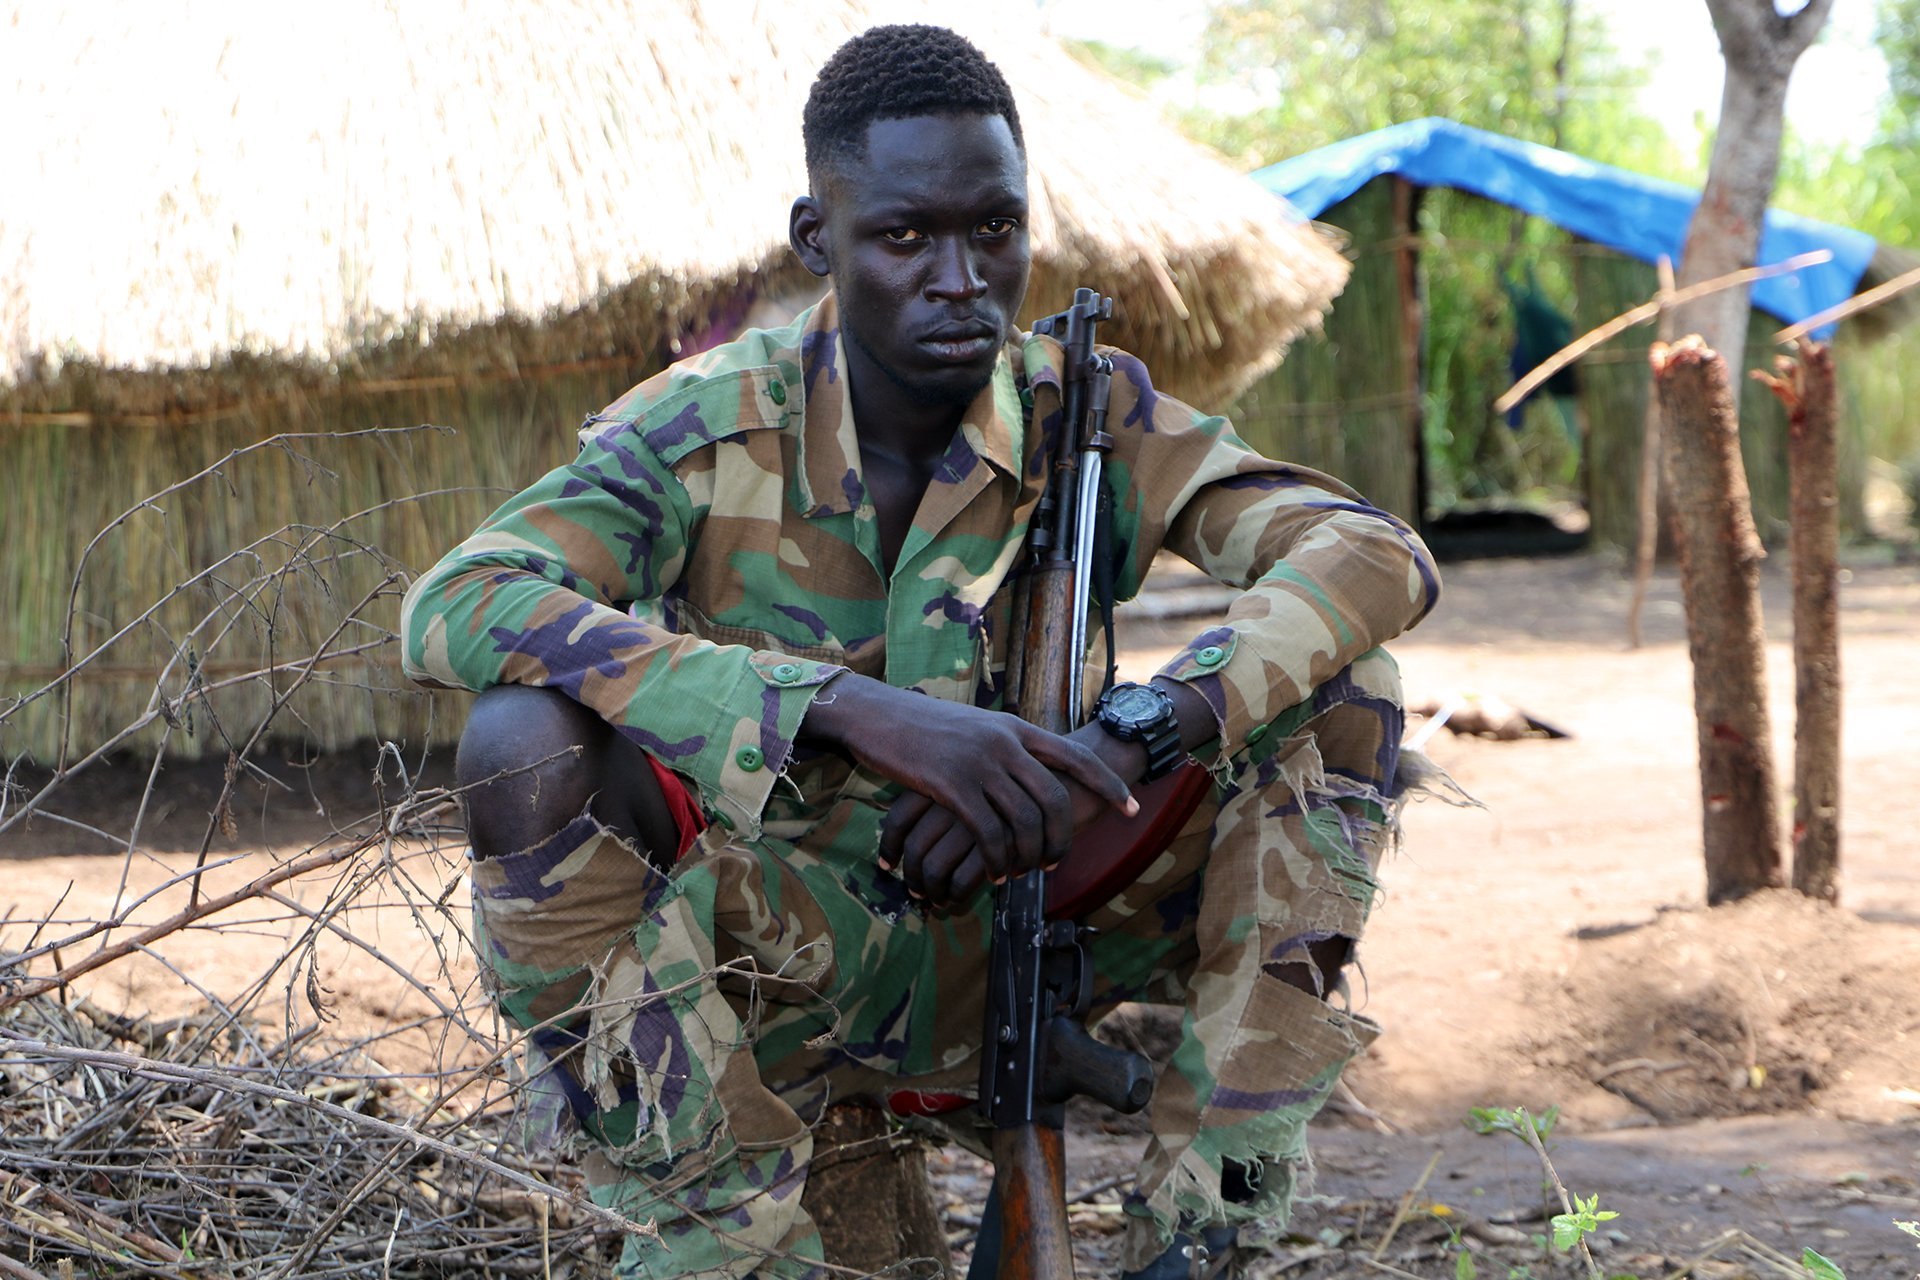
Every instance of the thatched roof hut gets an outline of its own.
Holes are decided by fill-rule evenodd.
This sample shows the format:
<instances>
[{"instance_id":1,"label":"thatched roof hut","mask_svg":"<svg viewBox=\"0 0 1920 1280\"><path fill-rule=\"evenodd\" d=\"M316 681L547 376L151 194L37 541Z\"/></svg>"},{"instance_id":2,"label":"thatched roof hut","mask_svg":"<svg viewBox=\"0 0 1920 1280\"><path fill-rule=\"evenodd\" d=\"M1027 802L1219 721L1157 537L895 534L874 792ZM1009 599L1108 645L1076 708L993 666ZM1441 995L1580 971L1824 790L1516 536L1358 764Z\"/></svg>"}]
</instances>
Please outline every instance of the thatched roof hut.
<instances>
[{"instance_id":1,"label":"thatched roof hut","mask_svg":"<svg viewBox=\"0 0 1920 1280\"><path fill-rule=\"evenodd\" d=\"M11 132L7 192L0 200L0 328L14 365L40 352L78 355L110 367L201 365L238 350L334 360L415 328L437 333L509 317L538 322L614 301L663 339L702 329L750 277L777 285L799 274L785 246L786 206L805 186L798 115L814 70L840 42L875 21L934 16L936 7L837 0L779 12L745 2L506 5L487 23L456 7L362 3L301 10L222 5L216 22L139 4L68 11L57 6L20 8L4 41L16 98L8 118L44 120L46 128ZM1024 109L1034 176L1035 306L1051 308L1078 283L1097 282L1122 301L1138 353L1195 393L1227 390L1270 366L1285 339L1317 317L1345 277L1344 263L1303 223L1285 218L1256 188L1157 121L1155 110L1031 31L1030 19L991 4L971 6L979 39L1011 78Z\"/></svg>"},{"instance_id":2,"label":"thatched roof hut","mask_svg":"<svg viewBox=\"0 0 1920 1280\"><path fill-rule=\"evenodd\" d=\"M353 2L328 7L18 6L0 24L0 116L35 123L0 140L0 466L20 484L0 527L9 550L0 588L0 695L25 693L87 652L191 572L306 507L312 521L457 483L496 491L364 516L355 534L409 568L428 562L509 489L566 456L577 420L693 343L735 326L752 303L809 282L785 246L786 206L804 187L798 116L813 71L840 42L876 21L954 21L1002 65L1020 98L1033 177L1036 315L1090 283L1117 297L1123 341L1177 394L1217 402L1271 368L1290 339L1317 320L1346 277L1346 261L1269 196L1160 123L1153 108L1033 33L1030 13L975 4L965 19L930 5L829 0L774 12L741 0L682 5L542 3L502 6L482 20L462 8ZM285 430L326 434L421 422L457 427L460 441L309 446L339 476L314 497L312 475L277 462L221 494L175 499L165 518L145 512L89 561L71 654L60 649L78 548L120 511L237 447ZM156 670L186 661L188 617L167 615L119 640L112 663L97 660L69 722L82 744L148 705ZM320 744L420 727L356 687L306 715ZM0 752L49 753L55 718L47 701L0 722ZM274 623L284 647L287 617L321 633L357 579L291 598ZM196 679L220 668L195 650Z\"/></svg>"}]
</instances>

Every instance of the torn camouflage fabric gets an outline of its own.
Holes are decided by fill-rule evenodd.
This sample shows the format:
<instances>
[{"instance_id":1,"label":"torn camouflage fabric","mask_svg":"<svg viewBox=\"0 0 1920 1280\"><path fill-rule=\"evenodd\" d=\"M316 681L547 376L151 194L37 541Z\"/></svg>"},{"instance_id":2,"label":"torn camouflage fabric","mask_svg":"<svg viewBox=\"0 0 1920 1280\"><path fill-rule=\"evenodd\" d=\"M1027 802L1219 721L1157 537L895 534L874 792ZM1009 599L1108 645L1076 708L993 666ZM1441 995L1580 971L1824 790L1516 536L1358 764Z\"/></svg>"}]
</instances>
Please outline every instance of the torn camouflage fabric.
<instances>
[{"instance_id":1,"label":"torn camouflage fabric","mask_svg":"<svg viewBox=\"0 0 1920 1280\"><path fill-rule=\"evenodd\" d=\"M892 785L837 758L795 747L803 717L826 681L846 670L943 698L1000 707L1026 525L1045 479L1044 444L1060 423L1059 346L1042 337L1009 344L993 381L967 410L889 576L881 573L876 518L862 481L833 298L788 328L752 333L654 377L587 422L578 457L509 502L409 590L403 616L404 661L416 679L474 689L512 681L563 689L687 781L716 823L673 874L577 895L572 886L635 875L587 818L503 866L476 865L476 912L503 1006L571 1085L564 1112L603 1169L600 1192L658 1217L667 1249L673 1220L730 1222L715 1253L685 1236L670 1261L633 1259L634 1274L747 1274L758 1256L813 1239L790 1189L805 1161L804 1125L826 1097L883 1091L901 1081L972 1088L986 910L923 919L872 859ZM1218 626L1193 639L1163 669L1204 693L1219 719L1221 800L1114 907L1099 955L1109 998L1165 999L1186 1007L1198 1044L1163 1080L1129 1250L1147 1249L1185 1215L1221 1213L1217 1161L1244 1151L1264 1164L1263 1213L1283 1208L1299 1125L1370 1028L1281 984L1262 967L1327 930L1356 935L1370 897L1399 717L1387 661L1373 650L1431 609L1438 586L1431 559L1411 530L1328 477L1257 456L1225 424L1154 392L1139 361L1114 351L1112 490L1120 598L1132 596L1163 549L1246 591ZM1351 720L1370 707L1374 742L1329 750L1319 715ZM1273 1046L1312 1042L1314 1071Z\"/></svg>"}]
</instances>

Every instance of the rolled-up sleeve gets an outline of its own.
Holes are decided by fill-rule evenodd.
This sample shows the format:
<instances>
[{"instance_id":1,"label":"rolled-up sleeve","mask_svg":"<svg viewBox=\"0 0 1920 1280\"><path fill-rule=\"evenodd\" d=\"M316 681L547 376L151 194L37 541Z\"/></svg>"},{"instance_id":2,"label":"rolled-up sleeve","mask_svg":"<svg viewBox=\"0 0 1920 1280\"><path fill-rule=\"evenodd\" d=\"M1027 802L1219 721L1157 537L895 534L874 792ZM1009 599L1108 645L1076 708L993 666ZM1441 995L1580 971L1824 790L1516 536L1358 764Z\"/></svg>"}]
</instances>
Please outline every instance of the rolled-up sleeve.
<instances>
[{"instance_id":1,"label":"rolled-up sleeve","mask_svg":"<svg viewBox=\"0 0 1920 1280\"><path fill-rule=\"evenodd\" d=\"M419 682L478 690L509 682L558 689L598 714L660 762L694 782L714 819L748 837L758 835L762 811L819 686L845 668L776 652L716 643L658 625L659 602L678 577L705 511L697 509L677 476L647 446L630 423L615 423L585 440L578 456L508 502L408 590L401 619L406 674Z\"/></svg>"},{"instance_id":2,"label":"rolled-up sleeve","mask_svg":"<svg viewBox=\"0 0 1920 1280\"><path fill-rule=\"evenodd\" d=\"M1188 683L1205 695L1216 712L1225 751L1235 754L1268 723L1367 651L1401 634L1434 608L1440 583L1432 556L1406 522L1365 502L1356 492L1320 472L1263 458L1240 441L1224 418L1204 415L1154 391L1137 359L1116 354L1116 417L1124 423L1115 457L1121 496L1116 504L1116 530L1136 554L1121 576L1137 587L1155 550L1171 549L1223 584L1246 588L1219 625L1203 630L1165 664L1159 674Z\"/></svg>"}]
</instances>

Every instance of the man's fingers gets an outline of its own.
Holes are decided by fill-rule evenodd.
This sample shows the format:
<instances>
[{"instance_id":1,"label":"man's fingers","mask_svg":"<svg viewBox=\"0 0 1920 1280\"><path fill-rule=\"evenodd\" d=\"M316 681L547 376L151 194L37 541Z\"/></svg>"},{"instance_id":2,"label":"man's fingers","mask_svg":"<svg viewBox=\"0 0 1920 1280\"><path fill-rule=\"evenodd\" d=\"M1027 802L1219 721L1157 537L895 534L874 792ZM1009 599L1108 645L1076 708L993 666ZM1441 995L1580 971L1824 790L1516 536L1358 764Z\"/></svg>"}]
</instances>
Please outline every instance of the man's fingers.
<instances>
[{"instance_id":1,"label":"man's fingers","mask_svg":"<svg viewBox=\"0 0 1920 1280\"><path fill-rule=\"evenodd\" d=\"M1068 738L1039 732L1027 744L1033 755L1051 767L1064 772L1113 807L1119 808L1130 816L1138 810L1137 801L1133 800L1128 785L1090 749Z\"/></svg>"},{"instance_id":2,"label":"man's fingers","mask_svg":"<svg viewBox=\"0 0 1920 1280\"><path fill-rule=\"evenodd\" d=\"M985 794L979 794L973 802L954 812L959 826L969 833L990 866L996 869L996 874L1002 873L1008 862L1012 833L996 807Z\"/></svg>"},{"instance_id":3,"label":"man's fingers","mask_svg":"<svg viewBox=\"0 0 1920 1280\"><path fill-rule=\"evenodd\" d=\"M935 802L921 793L909 791L901 795L892 805L882 824L878 854L878 861L883 868L891 870L900 865L906 837L934 806Z\"/></svg>"},{"instance_id":4,"label":"man's fingers","mask_svg":"<svg viewBox=\"0 0 1920 1280\"><path fill-rule=\"evenodd\" d=\"M977 861L978 848L963 827L954 826L940 839L921 861L923 895L936 907L952 906L961 900L955 889L955 874L965 864Z\"/></svg>"},{"instance_id":5,"label":"man's fingers","mask_svg":"<svg viewBox=\"0 0 1920 1280\"><path fill-rule=\"evenodd\" d=\"M902 839L899 873L909 890L919 896L925 896L925 859L929 852L952 830L962 830L949 810L935 806L924 813Z\"/></svg>"},{"instance_id":6,"label":"man's fingers","mask_svg":"<svg viewBox=\"0 0 1920 1280\"><path fill-rule=\"evenodd\" d=\"M990 877L983 861L976 854L968 853L951 877L951 888L952 900L955 905L965 905L987 884Z\"/></svg>"},{"instance_id":7,"label":"man's fingers","mask_svg":"<svg viewBox=\"0 0 1920 1280\"><path fill-rule=\"evenodd\" d=\"M991 795L995 807L1011 832L1008 864L989 868L996 876L1023 871L1042 865L1048 851L1052 834L1064 828L1070 836L1072 821L1070 797L1055 775L1035 760L1025 775L1011 778Z\"/></svg>"}]
</instances>

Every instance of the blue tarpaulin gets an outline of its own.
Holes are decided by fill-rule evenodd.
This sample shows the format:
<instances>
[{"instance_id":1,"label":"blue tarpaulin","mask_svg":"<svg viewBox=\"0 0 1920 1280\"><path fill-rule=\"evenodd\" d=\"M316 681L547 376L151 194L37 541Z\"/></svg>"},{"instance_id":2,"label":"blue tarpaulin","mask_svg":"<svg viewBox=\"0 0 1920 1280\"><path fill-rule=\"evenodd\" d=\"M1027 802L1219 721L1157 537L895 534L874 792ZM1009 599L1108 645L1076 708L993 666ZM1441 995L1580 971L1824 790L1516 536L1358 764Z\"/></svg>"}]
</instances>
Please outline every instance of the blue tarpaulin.
<instances>
[{"instance_id":1,"label":"blue tarpaulin","mask_svg":"<svg viewBox=\"0 0 1920 1280\"><path fill-rule=\"evenodd\" d=\"M1521 210L1587 239L1649 263L1665 255L1678 265L1687 225L1701 193L1694 189L1598 163L1566 152L1436 118L1426 118L1348 139L1260 169L1250 176L1309 217L1316 217L1378 175L1396 174L1417 185L1457 188ZM1826 263L1754 283L1752 304L1792 324L1850 298L1875 251L1875 240L1860 231L1770 209L1759 247L1758 264L1767 265L1823 248L1834 256Z\"/></svg>"}]
</instances>

